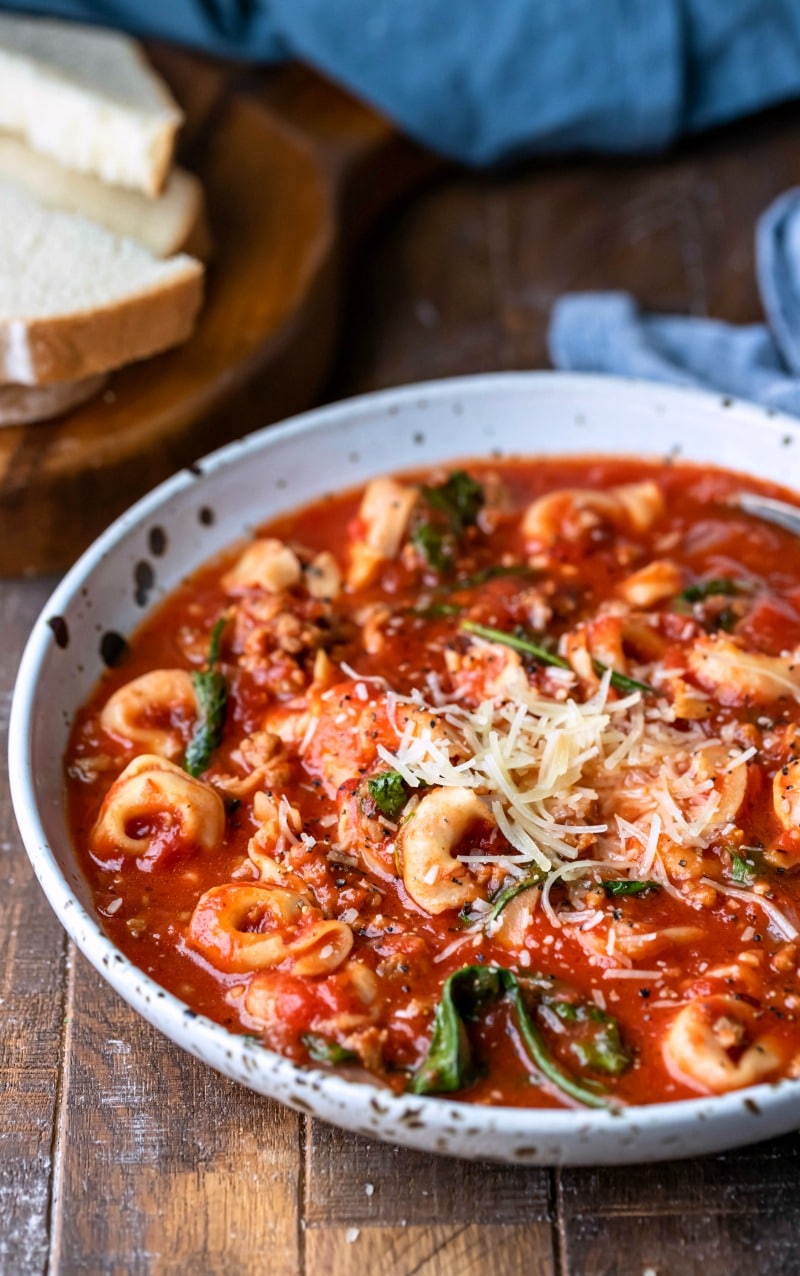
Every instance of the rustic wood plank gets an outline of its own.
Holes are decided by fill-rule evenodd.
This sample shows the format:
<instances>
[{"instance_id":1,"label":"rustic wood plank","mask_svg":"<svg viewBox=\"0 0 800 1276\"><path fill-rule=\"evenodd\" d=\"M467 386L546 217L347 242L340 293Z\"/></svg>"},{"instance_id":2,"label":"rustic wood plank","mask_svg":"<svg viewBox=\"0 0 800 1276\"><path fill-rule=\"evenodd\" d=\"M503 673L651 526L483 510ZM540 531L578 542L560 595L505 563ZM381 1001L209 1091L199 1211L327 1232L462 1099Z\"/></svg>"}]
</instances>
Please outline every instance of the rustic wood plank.
<instances>
[{"instance_id":1,"label":"rustic wood plank","mask_svg":"<svg viewBox=\"0 0 800 1276\"><path fill-rule=\"evenodd\" d=\"M367 1271L390 1270L394 1276L450 1276L491 1271L494 1276L513 1276L521 1270L543 1276L555 1276L551 1222L551 1181L549 1171L443 1158L383 1144L311 1120L306 1159L305 1223L307 1273L346 1273L358 1266Z\"/></svg>"},{"instance_id":2,"label":"rustic wood plank","mask_svg":"<svg viewBox=\"0 0 800 1276\"><path fill-rule=\"evenodd\" d=\"M647 1166L569 1170L561 1170L559 1178L559 1198L564 1207L574 1210L588 1209L606 1215L631 1215L640 1210L669 1217L707 1212L712 1198L718 1213L743 1214L785 1213L796 1203L798 1173L800 1169L800 1138L792 1135L725 1154ZM736 1181L735 1194L729 1190L734 1176Z\"/></svg>"},{"instance_id":3,"label":"rustic wood plank","mask_svg":"<svg viewBox=\"0 0 800 1276\"><path fill-rule=\"evenodd\" d=\"M51 1174L51 1140L58 1085L60 1047L63 1025L66 939L35 879L22 847L9 800L6 744L11 687L25 638L51 587L51 582L29 582L10 590L0 590L0 692L0 931L3 955L0 964L0 1096L0 1235L0 1271L10 1273L43 1271L48 1247L48 1223Z\"/></svg>"},{"instance_id":4,"label":"rustic wood plank","mask_svg":"<svg viewBox=\"0 0 800 1276\"><path fill-rule=\"evenodd\" d=\"M712 1202L706 1214L691 1215L683 1219L639 1215L629 1218L585 1217L566 1249L563 1270L565 1276L659 1276L708 1276L719 1272L729 1276L751 1276L766 1272L773 1276L797 1276L797 1214L782 1217L772 1229L751 1216L741 1219L735 1226L721 1225Z\"/></svg>"},{"instance_id":5,"label":"rustic wood plank","mask_svg":"<svg viewBox=\"0 0 800 1276\"><path fill-rule=\"evenodd\" d=\"M503 336L492 294L492 264L487 235L486 207L481 180L463 175L450 176L431 185L421 196L381 223L381 235L370 237L356 265L349 292L347 319L336 376L325 397L336 398L370 389L449 375L457 372L489 370L498 366Z\"/></svg>"},{"instance_id":6,"label":"rustic wood plank","mask_svg":"<svg viewBox=\"0 0 800 1276\"><path fill-rule=\"evenodd\" d=\"M592 1170L563 1170L558 1173L557 1199L560 1243L564 1271L589 1276L611 1276L619 1271L620 1255L624 1253L625 1271L640 1273L650 1267L660 1275L679 1271L682 1276L703 1276L709 1272L724 1271L727 1276L752 1276L753 1270L789 1275L797 1272L797 1233L800 1214L797 1198L797 1177L800 1164L800 1139L795 1135L723 1155L667 1164ZM754 1249L759 1255L754 1268Z\"/></svg>"},{"instance_id":7,"label":"rustic wood plank","mask_svg":"<svg viewBox=\"0 0 800 1276\"><path fill-rule=\"evenodd\" d=\"M307 1273L329 1276L351 1276L356 1269L366 1273L391 1272L392 1276L491 1276L550 1276L554 1273L550 1243L550 1228L545 1224L505 1225L466 1223L360 1229L316 1229L308 1231L306 1237Z\"/></svg>"},{"instance_id":8,"label":"rustic wood plank","mask_svg":"<svg viewBox=\"0 0 800 1276\"><path fill-rule=\"evenodd\" d=\"M548 1170L457 1160L386 1145L312 1120L307 1151L305 1219L309 1227L324 1223L343 1226L455 1224L459 1226L479 1220L486 1224L545 1222L549 1219L551 1189Z\"/></svg>"},{"instance_id":9,"label":"rustic wood plank","mask_svg":"<svg viewBox=\"0 0 800 1276\"><path fill-rule=\"evenodd\" d=\"M76 956L70 990L66 1066L57 1146L59 1166L53 1212L52 1273L114 1273L149 1276L191 1268L208 1276L230 1272L298 1276L301 1266L298 1196L302 1180L301 1117L224 1079L171 1044L127 1007L80 956Z\"/></svg>"}]
</instances>

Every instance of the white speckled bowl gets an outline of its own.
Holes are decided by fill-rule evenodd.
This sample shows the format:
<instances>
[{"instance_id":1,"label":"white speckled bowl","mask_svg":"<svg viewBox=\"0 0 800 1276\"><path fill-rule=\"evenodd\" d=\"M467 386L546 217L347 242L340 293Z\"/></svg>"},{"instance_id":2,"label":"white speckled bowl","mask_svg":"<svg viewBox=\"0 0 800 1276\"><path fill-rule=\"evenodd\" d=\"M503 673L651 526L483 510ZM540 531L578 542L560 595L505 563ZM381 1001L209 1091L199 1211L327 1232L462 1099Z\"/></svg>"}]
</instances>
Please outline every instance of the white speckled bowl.
<instances>
[{"instance_id":1,"label":"white speckled bowl","mask_svg":"<svg viewBox=\"0 0 800 1276\"><path fill-rule=\"evenodd\" d=\"M139 624L145 607L172 589L191 569L268 517L338 487L351 486L379 472L494 453L605 453L674 455L721 465L800 487L800 425L752 406L682 390L599 377L534 373L489 375L401 388L318 410L230 445L164 484L125 514L88 550L59 586L36 623L22 660L10 719L10 776L15 812L34 871L63 925L92 964L132 1006L178 1044L242 1084L342 1126L401 1144L455 1155L531 1164L597 1164L662 1159L714 1151L785 1132L800 1125L800 1082L785 1082L729 1095L612 1112L491 1108L432 1098L402 1097L319 1070L303 1069L194 1013L134 967L103 934L78 867L66 827L62 762L70 721L103 670L103 651Z\"/></svg>"}]
</instances>

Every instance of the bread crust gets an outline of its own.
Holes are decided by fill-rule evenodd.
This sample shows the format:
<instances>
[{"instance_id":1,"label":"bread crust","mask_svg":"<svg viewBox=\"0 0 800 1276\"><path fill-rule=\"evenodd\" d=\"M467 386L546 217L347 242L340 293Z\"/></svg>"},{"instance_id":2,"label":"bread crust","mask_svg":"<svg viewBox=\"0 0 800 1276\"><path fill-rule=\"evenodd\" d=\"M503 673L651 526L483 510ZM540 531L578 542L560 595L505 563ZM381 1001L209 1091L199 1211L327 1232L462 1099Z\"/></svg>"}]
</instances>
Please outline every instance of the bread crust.
<instances>
[{"instance_id":1,"label":"bread crust","mask_svg":"<svg viewBox=\"0 0 800 1276\"><path fill-rule=\"evenodd\" d=\"M184 269L156 287L140 291L91 310L41 318L0 320L0 382L13 382L28 386L80 380L158 353L186 340L192 331L203 298L203 269L199 262L188 261Z\"/></svg>"}]
</instances>

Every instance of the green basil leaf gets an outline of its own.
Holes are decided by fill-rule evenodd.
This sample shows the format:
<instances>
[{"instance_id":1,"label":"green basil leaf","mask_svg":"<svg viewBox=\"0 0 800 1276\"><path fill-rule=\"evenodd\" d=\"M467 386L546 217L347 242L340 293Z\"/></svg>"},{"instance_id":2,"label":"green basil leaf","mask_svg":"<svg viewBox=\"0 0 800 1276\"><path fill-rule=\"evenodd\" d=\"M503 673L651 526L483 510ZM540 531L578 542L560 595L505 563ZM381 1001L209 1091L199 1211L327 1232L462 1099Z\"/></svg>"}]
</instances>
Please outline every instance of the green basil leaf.
<instances>
[{"instance_id":1,"label":"green basil leaf","mask_svg":"<svg viewBox=\"0 0 800 1276\"><path fill-rule=\"evenodd\" d=\"M310 1033L302 1035L302 1040L311 1058L314 1062L332 1065L340 1065L355 1061L358 1056L352 1051L322 1036Z\"/></svg>"},{"instance_id":2,"label":"green basil leaf","mask_svg":"<svg viewBox=\"0 0 800 1276\"><path fill-rule=\"evenodd\" d=\"M453 973L446 981L435 1013L432 1037L427 1054L411 1081L409 1089L416 1094L453 1092L471 1084L481 1074L481 1066L474 1056L464 1020L477 1018L484 1009L505 996L510 1004L512 1022L536 1071L545 1077L559 1090L577 1102L592 1107L608 1107L608 1099L588 1084L583 1084L563 1070L550 1053L539 1030L528 1011L518 977L511 971L502 967L467 966ZM525 975L525 985L529 993L542 994L542 981Z\"/></svg>"},{"instance_id":3,"label":"green basil leaf","mask_svg":"<svg viewBox=\"0 0 800 1276\"><path fill-rule=\"evenodd\" d=\"M588 1084L582 1083L563 1070L552 1056L525 1005L518 980L511 974L513 982L508 991L516 1016L516 1026L523 1044L536 1068L560 1091L584 1106L603 1108L609 1106L608 1099Z\"/></svg>"},{"instance_id":4,"label":"green basil leaf","mask_svg":"<svg viewBox=\"0 0 800 1276\"><path fill-rule=\"evenodd\" d=\"M532 656L542 664L565 669L571 668L567 660L549 651L543 646L528 639L469 620L464 620L459 627L464 631L507 646L513 649ZM615 689L628 692L637 690L647 694L655 695L659 694L653 686L611 670L610 683ZM594 659L593 665L596 672L601 676L609 667Z\"/></svg>"},{"instance_id":5,"label":"green basil leaf","mask_svg":"<svg viewBox=\"0 0 800 1276\"><path fill-rule=\"evenodd\" d=\"M207 664L208 668L212 669L219 663L220 655L222 634L227 624L227 618L223 616L216 621L211 631Z\"/></svg>"},{"instance_id":6,"label":"green basil leaf","mask_svg":"<svg viewBox=\"0 0 800 1276\"><path fill-rule=\"evenodd\" d=\"M482 1007L498 999L503 991L498 968L468 965L453 973L444 984L440 1001L435 1012L432 1036L427 1055L412 1079L410 1088L416 1095L460 1090L471 1084L481 1072L475 1060L464 1022L464 1017L474 1018Z\"/></svg>"},{"instance_id":7,"label":"green basil leaf","mask_svg":"<svg viewBox=\"0 0 800 1276\"><path fill-rule=\"evenodd\" d=\"M717 630L721 630L727 633L732 633L740 617L736 615L732 608L726 607L713 620L711 627Z\"/></svg>"},{"instance_id":8,"label":"green basil leaf","mask_svg":"<svg viewBox=\"0 0 800 1276\"><path fill-rule=\"evenodd\" d=\"M567 1023L576 1023L579 1019L579 1003L563 1001L546 1001L547 1007L555 1013L559 1019Z\"/></svg>"},{"instance_id":9,"label":"green basil leaf","mask_svg":"<svg viewBox=\"0 0 800 1276\"><path fill-rule=\"evenodd\" d=\"M463 607L456 604L444 602L433 603L426 607L416 608L411 609L409 614L417 618L430 619L434 619L458 615L463 611Z\"/></svg>"},{"instance_id":10,"label":"green basil leaf","mask_svg":"<svg viewBox=\"0 0 800 1276\"><path fill-rule=\"evenodd\" d=\"M602 887L606 895L610 898L625 896L636 896L660 889L659 883L649 880L615 879L607 879L602 882Z\"/></svg>"},{"instance_id":11,"label":"green basil leaf","mask_svg":"<svg viewBox=\"0 0 800 1276\"><path fill-rule=\"evenodd\" d=\"M485 500L483 487L463 470L452 472L444 483L436 486L423 486L420 491L430 507L446 517L452 530L456 535L460 535L467 526L474 525Z\"/></svg>"},{"instance_id":12,"label":"green basil leaf","mask_svg":"<svg viewBox=\"0 0 800 1276\"><path fill-rule=\"evenodd\" d=\"M543 664L565 669L570 669L568 661L562 657L549 651L544 647L528 639L467 619L461 622L460 628L464 631L487 640L496 642L518 651L532 656L538 661Z\"/></svg>"},{"instance_id":13,"label":"green basil leaf","mask_svg":"<svg viewBox=\"0 0 800 1276\"><path fill-rule=\"evenodd\" d=\"M622 1041L618 1021L596 1006L585 1002L569 1002L544 999L543 1005L569 1027L569 1049L580 1067L618 1077L630 1066L632 1060Z\"/></svg>"},{"instance_id":14,"label":"green basil leaf","mask_svg":"<svg viewBox=\"0 0 800 1276\"><path fill-rule=\"evenodd\" d=\"M478 571L471 576L458 578L453 587L457 591L477 587L494 579L506 577L517 577L528 579L536 575L535 570L528 565L523 563L509 565L500 564L492 565Z\"/></svg>"},{"instance_id":15,"label":"green basil leaf","mask_svg":"<svg viewBox=\"0 0 800 1276\"><path fill-rule=\"evenodd\" d=\"M640 691L645 694L656 695L661 694L651 685L612 670L610 678L610 683L616 690L625 692ZM593 660L594 671L601 676L609 667L598 660Z\"/></svg>"},{"instance_id":16,"label":"green basil leaf","mask_svg":"<svg viewBox=\"0 0 800 1276\"><path fill-rule=\"evenodd\" d=\"M221 742L224 726L227 698L227 687L224 677L216 671L193 672L191 676L198 708L198 717L192 737L187 748L184 765L187 772L194 777L201 775L208 767L214 752Z\"/></svg>"},{"instance_id":17,"label":"green basil leaf","mask_svg":"<svg viewBox=\"0 0 800 1276\"><path fill-rule=\"evenodd\" d=\"M184 761L184 768L190 775L197 777L207 770L214 752L222 741L227 708L228 690L225 678L215 667L219 662L221 639L227 620L223 617L218 620L212 630L209 646L208 666L205 671L195 671L190 675L196 698L198 714L193 734L188 745Z\"/></svg>"},{"instance_id":18,"label":"green basil leaf","mask_svg":"<svg viewBox=\"0 0 800 1276\"><path fill-rule=\"evenodd\" d=\"M520 894L542 885L547 875L544 870L538 870L521 880L515 882L498 893L492 900L492 907L490 911L485 917L485 923L487 927L495 922L507 905Z\"/></svg>"},{"instance_id":19,"label":"green basil leaf","mask_svg":"<svg viewBox=\"0 0 800 1276\"><path fill-rule=\"evenodd\" d=\"M409 799L409 786L401 774L397 771L391 770L367 780L367 789L378 810L389 819L394 821L398 818Z\"/></svg>"},{"instance_id":20,"label":"green basil leaf","mask_svg":"<svg viewBox=\"0 0 800 1276\"><path fill-rule=\"evenodd\" d=\"M443 572L449 570L452 564L452 554L448 534L428 523L417 525L412 532L411 539L414 546L423 556L431 567L438 571Z\"/></svg>"},{"instance_id":21,"label":"green basil leaf","mask_svg":"<svg viewBox=\"0 0 800 1276\"><path fill-rule=\"evenodd\" d=\"M751 591L750 583L727 578L714 578L703 582L699 582L684 589L677 596L682 602L691 603L701 601L713 596L735 596Z\"/></svg>"},{"instance_id":22,"label":"green basil leaf","mask_svg":"<svg viewBox=\"0 0 800 1276\"><path fill-rule=\"evenodd\" d=\"M738 883L748 885L752 882L753 878L752 866L746 859L735 853L731 853L731 869L733 880Z\"/></svg>"}]
</instances>

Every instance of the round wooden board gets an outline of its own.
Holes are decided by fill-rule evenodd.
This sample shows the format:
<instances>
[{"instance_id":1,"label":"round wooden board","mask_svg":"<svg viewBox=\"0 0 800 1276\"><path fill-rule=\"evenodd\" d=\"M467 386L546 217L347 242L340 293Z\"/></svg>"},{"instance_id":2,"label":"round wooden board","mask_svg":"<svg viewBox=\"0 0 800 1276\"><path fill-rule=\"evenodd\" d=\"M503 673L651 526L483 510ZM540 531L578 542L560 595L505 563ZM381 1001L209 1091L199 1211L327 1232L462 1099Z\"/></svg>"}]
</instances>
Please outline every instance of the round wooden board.
<instances>
[{"instance_id":1,"label":"round wooden board","mask_svg":"<svg viewBox=\"0 0 800 1276\"><path fill-rule=\"evenodd\" d=\"M0 576L17 576L65 568L116 514L154 484L216 446L310 404L327 370L334 346L344 247L378 210L431 168L431 159L398 137L386 123L323 81L296 67L256 74L221 66L206 59L161 46L150 48L151 57L172 86L187 115L180 159L203 179L214 251L207 272L206 299L194 335L183 347L115 372L101 395L54 422L0 430Z\"/></svg>"}]
</instances>

